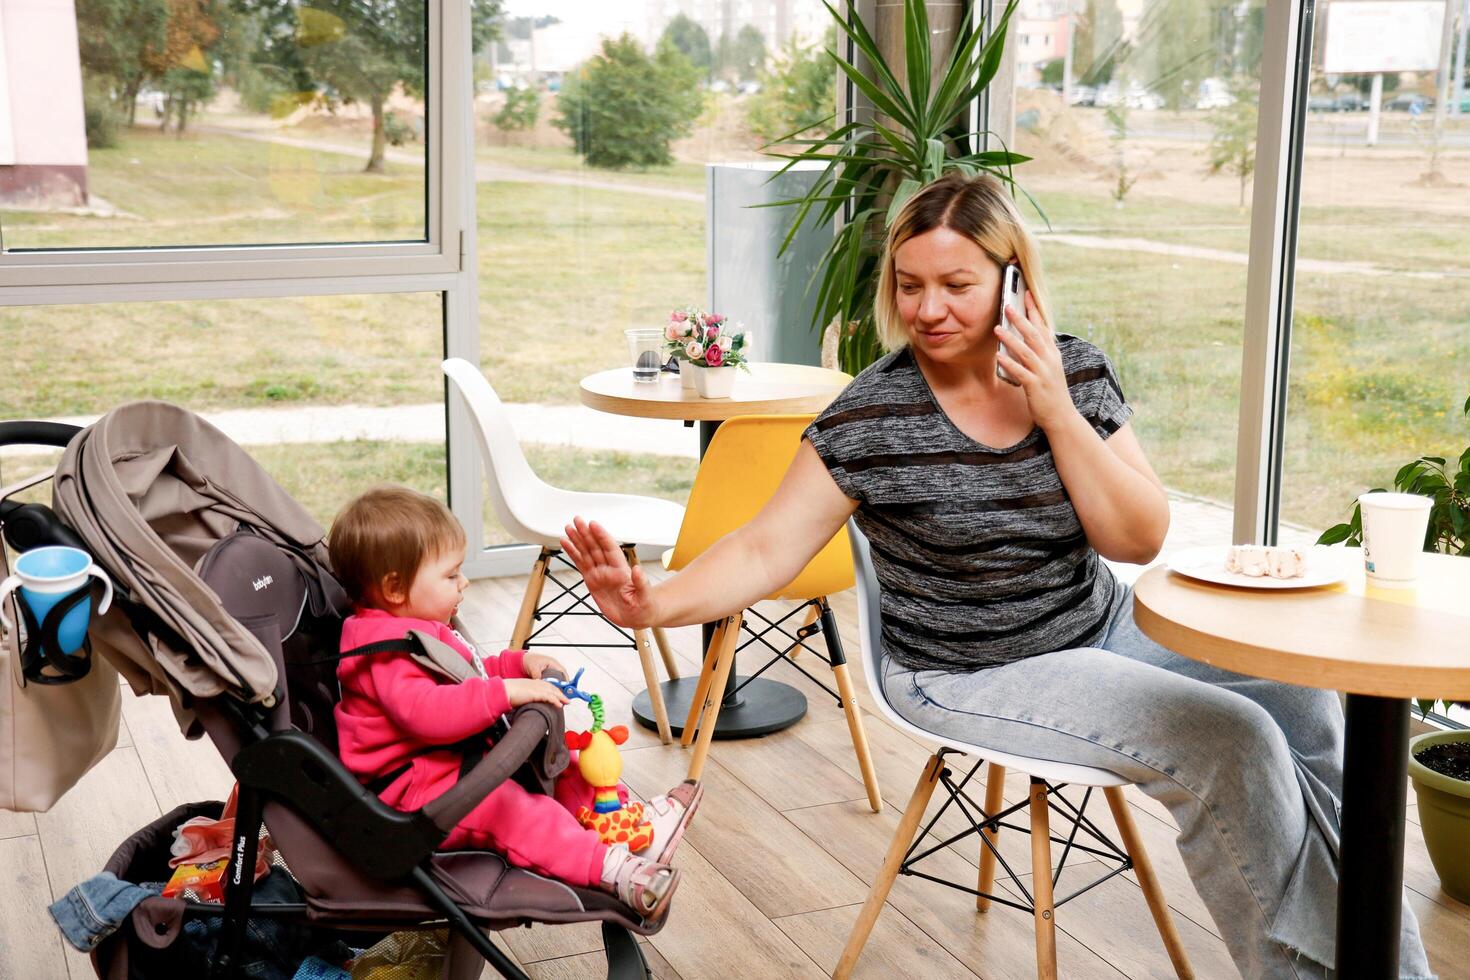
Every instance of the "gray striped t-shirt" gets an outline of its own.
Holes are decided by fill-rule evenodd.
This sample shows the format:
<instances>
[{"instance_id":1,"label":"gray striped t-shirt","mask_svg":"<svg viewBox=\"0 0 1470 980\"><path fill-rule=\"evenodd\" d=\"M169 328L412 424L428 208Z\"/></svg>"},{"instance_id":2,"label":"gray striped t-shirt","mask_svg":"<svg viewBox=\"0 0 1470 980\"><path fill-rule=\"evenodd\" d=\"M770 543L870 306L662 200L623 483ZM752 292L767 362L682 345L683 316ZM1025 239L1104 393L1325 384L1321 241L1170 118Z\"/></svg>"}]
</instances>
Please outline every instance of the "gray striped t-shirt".
<instances>
[{"instance_id":1,"label":"gray striped t-shirt","mask_svg":"<svg viewBox=\"0 0 1470 980\"><path fill-rule=\"evenodd\" d=\"M1099 642L1118 583L1089 543L1058 473L1045 435L1038 427L1013 446L997 449L979 443L959 431L939 406L908 347L889 354L862 372L805 432L841 490L860 503L854 518L868 539L882 591L883 634L887 655L911 670L973 671L1063 649ZM1068 335L1056 336L1073 403L1104 440L1132 415L1108 358L1090 342Z\"/></svg>"}]
</instances>

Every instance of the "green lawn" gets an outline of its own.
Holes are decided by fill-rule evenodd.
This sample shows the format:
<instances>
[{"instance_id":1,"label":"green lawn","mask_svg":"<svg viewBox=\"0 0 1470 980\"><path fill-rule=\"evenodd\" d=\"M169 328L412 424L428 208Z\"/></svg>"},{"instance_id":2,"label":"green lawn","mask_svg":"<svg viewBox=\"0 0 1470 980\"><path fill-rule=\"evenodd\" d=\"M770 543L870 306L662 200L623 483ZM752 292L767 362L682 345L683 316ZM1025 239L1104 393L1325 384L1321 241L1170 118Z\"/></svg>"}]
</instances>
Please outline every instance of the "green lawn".
<instances>
[{"instance_id":1,"label":"green lawn","mask_svg":"<svg viewBox=\"0 0 1470 980\"><path fill-rule=\"evenodd\" d=\"M51 416L92 412L134 397L161 397L203 410L245 406L424 403L441 398L442 319L437 295L335 297L0 309L8 353L0 416ZM661 323L668 308L705 299L705 208L698 202L531 183L489 182L478 187L481 346L485 370L507 402L573 403L582 375L624 362L623 329ZM1339 520L1357 491L1388 482L1398 466L1420 453L1457 454L1470 436L1458 411L1470 389L1470 308L1462 282L1304 273L1298 277L1286 454L1285 517L1317 527ZM1144 253L1086 249L1043 240L1059 329L1091 338L1112 355L1139 415L1136 427L1166 483L1184 491L1228 501L1232 490L1246 266ZM363 176L347 158L211 135L176 140L141 131L93 157L93 188L135 219L5 213L6 244L175 244L211 241L375 238L420 219L421 176L410 168ZM1308 210L1303 225L1302 255L1435 270L1463 270L1470 236L1452 219L1366 208ZM1141 199L1117 210L1100 185L1096 194L1046 193L1042 201L1056 229L1245 251L1248 217L1236 208ZM604 470L575 463L563 483L587 475L600 488L627 477L630 488L649 493L660 477L654 464L641 459ZM543 170L579 169L569 152L482 149L480 161ZM589 176L702 187L688 168L670 173ZM322 473L353 469L352 449L332 448ZM413 453L393 463L414 480Z\"/></svg>"},{"instance_id":2,"label":"green lawn","mask_svg":"<svg viewBox=\"0 0 1470 980\"><path fill-rule=\"evenodd\" d=\"M109 218L11 211L3 213L6 248L174 246L387 240L421 240L425 237L423 168L390 164L385 175L364 174L361 159L250 140L209 134L166 135L151 127L127 130L115 148L89 150L88 191L122 213Z\"/></svg>"},{"instance_id":3,"label":"green lawn","mask_svg":"<svg viewBox=\"0 0 1470 980\"><path fill-rule=\"evenodd\" d=\"M645 170L608 171L588 167L580 156L564 148L499 146L482 145L476 149L476 158L479 165L530 171L563 174L579 174L599 183L619 183L703 192L707 186L706 167L700 164L678 162L669 167Z\"/></svg>"}]
</instances>

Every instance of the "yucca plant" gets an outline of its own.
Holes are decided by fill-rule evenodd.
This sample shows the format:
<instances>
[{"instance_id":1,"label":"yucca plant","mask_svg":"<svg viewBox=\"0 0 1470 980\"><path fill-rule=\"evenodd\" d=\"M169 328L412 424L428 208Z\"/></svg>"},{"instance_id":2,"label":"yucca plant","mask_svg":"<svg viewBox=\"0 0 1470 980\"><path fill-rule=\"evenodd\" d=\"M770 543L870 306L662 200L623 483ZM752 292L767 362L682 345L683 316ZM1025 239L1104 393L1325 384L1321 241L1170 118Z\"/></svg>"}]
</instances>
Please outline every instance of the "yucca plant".
<instances>
[{"instance_id":1,"label":"yucca plant","mask_svg":"<svg viewBox=\"0 0 1470 980\"><path fill-rule=\"evenodd\" d=\"M846 325L840 332L839 365L854 375L881 355L873 317L877 265L888 223L916 190L950 171L991 172L1025 195L1014 181L1012 168L1030 158L1006 149L972 152L970 146L986 131L967 131L969 107L991 82L1001 62L1008 25L1018 0L1010 0L989 33L966 26L937 77L933 77L931 37L924 0L905 0L903 84L856 13L849 20L823 0L838 29L872 65L871 78L829 49L827 55L873 106L880 118L849 122L824 136L810 137L812 131L831 122L832 117L776 140L764 148L768 154L788 161L778 174L804 162L820 161L826 166L806 195L769 204L795 208L782 253L812 214L817 225L827 225L845 208L845 223L836 233L813 280L817 293L812 326L817 329L834 322Z\"/></svg>"}]
</instances>

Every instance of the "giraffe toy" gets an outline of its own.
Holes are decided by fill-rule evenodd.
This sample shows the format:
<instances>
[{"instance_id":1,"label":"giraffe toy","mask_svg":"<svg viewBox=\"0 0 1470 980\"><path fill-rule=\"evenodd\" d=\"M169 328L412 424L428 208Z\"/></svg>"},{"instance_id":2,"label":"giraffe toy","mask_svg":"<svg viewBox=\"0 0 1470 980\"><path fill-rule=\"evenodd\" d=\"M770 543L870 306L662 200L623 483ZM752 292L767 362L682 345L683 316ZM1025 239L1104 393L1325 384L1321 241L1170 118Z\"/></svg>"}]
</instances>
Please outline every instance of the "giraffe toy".
<instances>
[{"instance_id":1,"label":"giraffe toy","mask_svg":"<svg viewBox=\"0 0 1470 980\"><path fill-rule=\"evenodd\" d=\"M576 686L584 671L579 669L573 680L566 682L551 681L570 698L579 698L588 702L593 718L593 725L589 731L564 733L567 747L578 751L577 765L583 778L594 791L593 807L580 806L575 815L580 823L598 833L605 844L625 844L632 853L643 852L653 841L653 826L643 818L643 804L639 802L622 803L618 790L622 767L621 756L617 747L628 739L628 729L621 725L603 728L604 710L600 696L579 691Z\"/></svg>"}]
</instances>

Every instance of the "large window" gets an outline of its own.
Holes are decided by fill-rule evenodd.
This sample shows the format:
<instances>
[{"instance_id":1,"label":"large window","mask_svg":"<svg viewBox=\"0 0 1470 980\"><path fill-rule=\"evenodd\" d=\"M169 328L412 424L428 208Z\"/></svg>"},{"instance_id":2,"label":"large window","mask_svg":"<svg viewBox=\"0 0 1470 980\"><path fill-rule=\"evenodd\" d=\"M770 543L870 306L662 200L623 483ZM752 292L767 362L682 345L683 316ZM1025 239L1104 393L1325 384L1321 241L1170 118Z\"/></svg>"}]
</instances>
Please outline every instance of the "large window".
<instances>
[{"instance_id":1,"label":"large window","mask_svg":"<svg viewBox=\"0 0 1470 980\"><path fill-rule=\"evenodd\" d=\"M193 0L49 1L6 8L0 94L9 93L0 122L0 318L8 356L0 417L89 418L131 398L162 398L213 418L325 524L347 498L374 482L399 481L449 499L473 535L479 534L478 459L457 406L446 412L439 362L446 354L474 356L474 229L464 224L472 199L468 100L471 50L484 40L496 5L432 0L201 3ZM9 452L1 463L8 478L46 459Z\"/></svg>"},{"instance_id":2,"label":"large window","mask_svg":"<svg viewBox=\"0 0 1470 980\"><path fill-rule=\"evenodd\" d=\"M579 379L595 371L627 366L624 329L662 325L673 307L709 301L707 235L731 232L708 226L708 163L760 161L763 143L833 112L835 71L825 56L830 16L818 0L721 5L690 2L650 3L647 11L613 3L591 12L583 5L508 0L502 41L477 57L475 102L478 193L481 364L510 410L534 468L547 482L574 489L613 490L685 499L693 479L697 441L678 421L642 421L595 414L578 406ZM775 329L792 331L816 357L817 335L803 323L748 323L765 351ZM485 543L501 543L508 536L487 517Z\"/></svg>"},{"instance_id":3,"label":"large window","mask_svg":"<svg viewBox=\"0 0 1470 980\"><path fill-rule=\"evenodd\" d=\"M10 93L6 126L15 152L6 179L0 182L0 225L6 249L220 245L423 240L426 236L426 0L371 5L325 0L308 6L259 0L228 4L76 0L74 22L71 3L47 4L6 19L7 37L25 39L2 65Z\"/></svg>"},{"instance_id":4,"label":"large window","mask_svg":"<svg viewBox=\"0 0 1470 980\"><path fill-rule=\"evenodd\" d=\"M1090 339L1115 363L1127 398L1137 411L1133 427L1174 499L1170 546L1228 540L1230 534L1251 206L1251 169L1260 78L1262 12L1259 4L1222 5L1205 0L1156 0L1140 5L1108 1L1024 0L1011 26L1015 86L1015 148L1035 159L1017 168L1016 180L1037 199L1043 214L1022 203L1041 241L1058 331Z\"/></svg>"},{"instance_id":5,"label":"large window","mask_svg":"<svg viewBox=\"0 0 1470 980\"><path fill-rule=\"evenodd\" d=\"M1437 76L1444 35L1455 29L1460 3L1449 4L1450 18L1401 17L1375 34L1382 41L1364 50L1349 43L1362 33L1361 18L1378 16L1373 6L1333 2L1318 10L1303 150L1301 211L1282 489L1282 519L1317 530L1347 519L1356 495L1373 487L1391 487L1396 470L1420 455L1457 457L1468 441L1462 408L1470 391L1470 312L1465 283L1470 270L1464 187L1470 183L1470 122L1463 99L1447 98ZM1416 71L1378 72L1384 57L1417 53Z\"/></svg>"},{"instance_id":6,"label":"large window","mask_svg":"<svg viewBox=\"0 0 1470 980\"><path fill-rule=\"evenodd\" d=\"M60 418L82 424L127 400L163 399L201 413L248 450L281 485L325 526L348 499L378 482L401 483L444 499L446 492L443 389L439 367L443 345L443 302L438 294L393 294L16 308L0 311L0 328L9 350L5 384L0 390L0 418ZM55 454L13 450L0 459L0 486L55 463Z\"/></svg>"}]
</instances>

